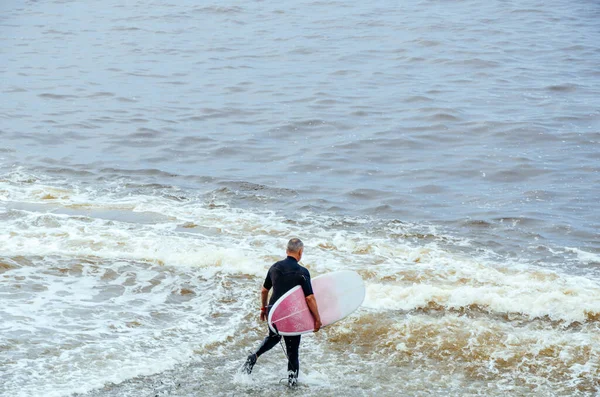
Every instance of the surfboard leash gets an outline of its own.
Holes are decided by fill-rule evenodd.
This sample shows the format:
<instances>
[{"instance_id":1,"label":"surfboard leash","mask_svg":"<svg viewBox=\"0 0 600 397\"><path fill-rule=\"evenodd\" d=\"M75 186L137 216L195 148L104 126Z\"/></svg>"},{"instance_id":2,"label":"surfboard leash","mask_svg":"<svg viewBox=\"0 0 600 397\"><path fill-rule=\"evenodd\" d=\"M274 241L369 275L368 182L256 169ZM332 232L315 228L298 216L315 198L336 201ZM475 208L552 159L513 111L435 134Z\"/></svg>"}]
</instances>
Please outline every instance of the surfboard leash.
<instances>
[{"instance_id":1,"label":"surfboard leash","mask_svg":"<svg viewBox=\"0 0 600 397\"><path fill-rule=\"evenodd\" d=\"M282 341L283 339L284 338L280 335L276 325L274 323L272 324L276 334L281 337L280 338L279 343L283 350L284 354L289 361L289 358L286 351Z\"/></svg>"}]
</instances>

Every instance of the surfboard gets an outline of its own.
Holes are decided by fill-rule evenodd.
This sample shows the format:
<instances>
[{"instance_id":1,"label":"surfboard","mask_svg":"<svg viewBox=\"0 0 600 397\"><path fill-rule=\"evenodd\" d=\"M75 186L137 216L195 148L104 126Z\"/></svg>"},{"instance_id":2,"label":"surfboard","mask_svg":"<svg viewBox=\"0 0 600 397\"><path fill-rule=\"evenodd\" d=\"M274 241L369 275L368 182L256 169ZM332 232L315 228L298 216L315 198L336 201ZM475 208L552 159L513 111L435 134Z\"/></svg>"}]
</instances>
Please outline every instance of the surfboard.
<instances>
[{"instance_id":1,"label":"surfboard","mask_svg":"<svg viewBox=\"0 0 600 397\"><path fill-rule=\"evenodd\" d=\"M345 270L325 274L312 279L312 285L323 327L330 325L344 318L356 310L363 302L365 295L365 285L359 274L353 271ZM296 286L278 299L269 311L268 324L273 331L285 336L299 335L314 332L314 320L306 302L303 291L300 286Z\"/></svg>"}]
</instances>

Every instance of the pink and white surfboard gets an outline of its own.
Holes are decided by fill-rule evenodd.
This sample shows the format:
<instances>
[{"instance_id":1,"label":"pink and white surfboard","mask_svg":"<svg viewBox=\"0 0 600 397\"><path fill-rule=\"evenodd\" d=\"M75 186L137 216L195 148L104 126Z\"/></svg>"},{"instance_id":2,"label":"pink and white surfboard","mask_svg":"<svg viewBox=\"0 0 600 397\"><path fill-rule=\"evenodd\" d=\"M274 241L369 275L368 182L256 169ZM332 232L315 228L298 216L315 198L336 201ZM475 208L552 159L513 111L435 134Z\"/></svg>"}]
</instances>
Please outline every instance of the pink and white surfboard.
<instances>
[{"instance_id":1,"label":"pink and white surfboard","mask_svg":"<svg viewBox=\"0 0 600 397\"><path fill-rule=\"evenodd\" d=\"M331 324L344 318L356 310L363 302L365 295L365 285L359 274L353 271L345 270L325 274L312 279L312 286L317 303L323 327ZM285 336L298 335L314 331L314 320L306 302L303 290L297 285L277 300L271 309L268 316L268 324L273 331Z\"/></svg>"}]
</instances>

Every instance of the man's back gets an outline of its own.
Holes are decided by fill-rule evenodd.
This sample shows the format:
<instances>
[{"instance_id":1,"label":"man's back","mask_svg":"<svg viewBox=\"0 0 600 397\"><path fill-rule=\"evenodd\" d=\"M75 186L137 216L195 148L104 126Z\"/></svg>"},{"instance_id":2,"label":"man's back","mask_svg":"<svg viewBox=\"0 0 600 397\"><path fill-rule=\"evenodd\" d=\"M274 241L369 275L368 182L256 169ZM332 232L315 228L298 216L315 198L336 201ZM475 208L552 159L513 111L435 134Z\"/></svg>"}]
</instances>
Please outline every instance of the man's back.
<instances>
[{"instance_id":1,"label":"man's back","mask_svg":"<svg viewBox=\"0 0 600 397\"><path fill-rule=\"evenodd\" d=\"M313 294L310 278L308 270L300 265L295 258L288 256L287 258L272 265L265 280L264 287L268 289L273 288L273 292L268 305L273 305L278 299L295 286L300 285L304 292L305 296Z\"/></svg>"}]
</instances>

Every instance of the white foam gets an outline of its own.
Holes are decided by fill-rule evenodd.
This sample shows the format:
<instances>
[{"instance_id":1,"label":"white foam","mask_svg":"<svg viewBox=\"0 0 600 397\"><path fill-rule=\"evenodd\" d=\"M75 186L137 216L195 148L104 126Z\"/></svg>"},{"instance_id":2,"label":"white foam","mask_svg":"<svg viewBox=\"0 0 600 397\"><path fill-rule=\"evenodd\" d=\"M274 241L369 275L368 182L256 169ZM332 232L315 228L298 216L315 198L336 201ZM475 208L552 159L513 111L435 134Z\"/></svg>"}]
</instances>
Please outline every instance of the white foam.
<instances>
[{"instance_id":1,"label":"white foam","mask_svg":"<svg viewBox=\"0 0 600 397\"><path fill-rule=\"evenodd\" d=\"M3 332L10 332L19 340L29 333L37 342L33 346L24 341L13 346L12 363L5 365L4 370L8 377L2 386L17 396L41 395L62 396L97 388L108 382L118 383L136 376L154 374L192 360L191 352L231 337L244 314L244 300L228 307L217 308L223 292L216 288L207 288L203 280L192 278L182 280L160 267L132 267L128 262L103 263L102 271L93 264L86 265L79 277L65 277L33 267L23 267L11 270L10 275L25 284L31 279L48 288L39 290L33 298L7 300L3 306L3 313L16 317L13 321L4 317ZM197 295L187 303L170 304L168 298L183 287L191 288ZM125 283L104 279L107 270L122 273L129 280ZM103 294L108 294L112 285L126 286L115 297L108 299L96 299ZM228 315L217 322L210 319L214 309ZM146 291L151 280L161 280ZM54 266L66 266L57 261ZM43 329L50 332L45 338ZM240 291L243 297L247 292Z\"/></svg>"},{"instance_id":2,"label":"white foam","mask_svg":"<svg viewBox=\"0 0 600 397\"><path fill-rule=\"evenodd\" d=\"M50 200L65 206L103 209L126 208L134 212L153 213L167 216L170 221L146 225L65 215L23 211L24 216L5 225L13 235L0 235L1 250L6 256L17 255L25 249L31 255L56 255L91 256L114 260L122 259L153 262L175 266L193 266L203 268L208 278L217 272L246 274L261 277L269 262L281 255L281 247L289 235L303 235L310 244L303 262L317 274L349 267L361 270L374 269L375 279L368 282L367 306L374 308L390 308L406 310L421 307L431 302L454 308L477 304L493 311L522 313L531 317L544 316L567 321L583 321L587 312L595 313L600 311L595 295L600 289L594 281L548 271L522 264L505 264L503 268L484 259L476 260L455 255L442 248L435 242L422 246L413 246L406 242L343 229L321 227L326 218L301 226L291 225L283 218L271 213L259 213L229 208L209 209L196 202L179 203L160 197L146 196L110 197L59 189L61 193ZM11 200L35 203L46 203L45 195L57 190L47 186L34 184L3 189L10 192ZM177 230L177 226L187 221L213 231L215 235ZM398 286L377 282L386 278L396 279ZM579 255L592 255L573 249Z\"/></svg>"},{"instance_id":3,"label":"white foam","mask_svg":"<svg viewBox=\"0 0 600 397\"><path fill-rule=\"evenodd\" d=\"M589 314L600 313L600 286L590 284L588 280L575 277L564 277L555 284L549 282L536 285L531 277L525 275L522 285L515 287L515 280L507 276L493 285L472 286L468 285L454 285L440 286L427 283L407 285L408 286L373 283L367 283L367 293L364 306L382 310L411 310L426 307L430 304L435 304L451 309L464 309L474 305L492 313L507 314L521 314L532 319L548 317L553 320L572 322L586 322Z\"/></svg>"},{"instance_id":4,"label":"white foam","mask_svg":"<svg viewBox=\"0 0 600 397\"><path fill-rule=\"evenodd\" d=\"M586 264L596 263L600 263L600 254L596 254L584 251L580 249L569 247L567 247L566 250L575 254L580 262Z\"/></svg>"},{"instance_id":5,"label":"white foam","mask_svg":"<svg viewBox=\"0 0 600 397\"><path fill-rule=\"evenodd\" d=\"M3 325L3 331L29 333L37 337L50 329L68 339L89 338L89 345L69 347L42 339L50 351L56 348L60 355L30 360L22 350L15 366L10 368L11 380L4 385L15 395L65 395L98 387L108 381L116 383L135 376L156 373L190 360L189 352L228 339L243 325L244 308L255 303L255 290L238 292L233 298L231 291L212 283L221 278L229 280L237 276L250 277L257 290L268 266L282 256L284 244L292 236L301 236L307 245L303 262L314 276L330 271L352 269L363 275L367 286L366 309L386 312L424 308L433 303L449 309L465 308L475 305L492 313L518 313L530 318L546 318L567 322L585 322L589 313L600 313L600 285L594 280L549 270L523 262L495 262L495 256L483 251L475 257L453 252L446 247L452 244L468 247L470 241L441 235L436 229L408 224L378 224L374 227L365 219L341 219L303 214L295 223L274 213L210 206L192 197L183 202L157 196L126 195L119 189L102 191L58 185L26 175L0 180L0 198L4 219L0 227L0 255L7 257L28 256L35 265L8 270L5 274L30 280L36 275L47 289L8 302L3 309L7 315L24 317L27 321L10 320ZM185 287L190 283L203 294L178 308L166 304L173 291ZM81 275L69 277L37 271L79 261L83 264ZM207 321L208 302L213 302L213 308L228 313L221 324ZM324 382L318 368L313 368L305 380L317 386ZM428 243L413 242L401 236L429 233ZM151 314L162 310L173 319L173 327L165 325L169 320L158 320ZM120 219L119 213L106 217L106 211L140 214L140 218ZM399 352L410 348L408 342L400 340L395 343ZM592 254L573 249L576 254L593 262ZM110 270L120 275L117 279L102 280ZM475 330L478 326L474 320L466 320L465 326ZM115 296L102 300L110 287L115 288ZM78 317L77 310L90 310L90 316ZM507 331L507 338L519 338L520 334ZM98 348L97 341L102 341L105 349ZM566 360L570 350L562 349ZM444 320L430 319L440 325ZM116 372L111 369L116 366L123 369Z\"/></svg>"},{"instance_id":6,"label":"white foam","mask_svg":"<svg viewBox=\"0 0 600 397\"><path fill-rule=\"evenodd\" d=\"M563 274L558 272L529 265L518 264L510 267L494 265L477 259L457 256L430 246L423 251L418 249L408 256L412 259L418 257L418 263L404 263L396 267L395 277L389 282L390 274L380 273L378 282L367 283L366 307L377 309L408 310L425 307L432 303L452 309L467 308L472 305L477 305L486 310L496 313L517 313L532 318L550 317L550 319L571 322L585 322L589 314L600 313L600 286L597 281L578 276Z\"/></svg>"}]
</instances>

